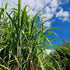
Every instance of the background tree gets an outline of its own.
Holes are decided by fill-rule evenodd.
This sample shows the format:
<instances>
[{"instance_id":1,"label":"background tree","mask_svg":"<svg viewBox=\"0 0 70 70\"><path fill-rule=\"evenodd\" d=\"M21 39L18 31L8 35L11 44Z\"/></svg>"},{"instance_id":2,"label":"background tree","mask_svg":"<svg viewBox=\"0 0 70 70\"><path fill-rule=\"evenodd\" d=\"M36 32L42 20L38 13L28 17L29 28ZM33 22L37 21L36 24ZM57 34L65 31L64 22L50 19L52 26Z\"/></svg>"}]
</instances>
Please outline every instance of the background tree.
<instances>
[{"instance_id":1,"label":"background tree","mask_svg":"<svg viewBox=\"0 0 70 70\"><path fill-rule=\"evenodd\" d=\"M52 55L55 60L57 60L58 63L61 68L61 70L70 70L70 42L63 41L65 42L60 46L55 47L55 51ZM54 63L54 66L59 70L57 67L56 63Z\"/></svg>"}]
</instances>

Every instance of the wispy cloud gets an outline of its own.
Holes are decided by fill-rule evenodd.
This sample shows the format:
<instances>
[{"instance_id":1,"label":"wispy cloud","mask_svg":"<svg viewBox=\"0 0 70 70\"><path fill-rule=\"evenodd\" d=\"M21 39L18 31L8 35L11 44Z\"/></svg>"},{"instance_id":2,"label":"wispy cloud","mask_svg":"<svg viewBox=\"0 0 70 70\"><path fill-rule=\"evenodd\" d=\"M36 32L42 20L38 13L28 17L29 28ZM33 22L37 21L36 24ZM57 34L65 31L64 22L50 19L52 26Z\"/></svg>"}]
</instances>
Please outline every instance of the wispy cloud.
<instances>
[{"instance_id":1,"label":"wispy cloud","mask_svg":"<svg viewBox=\"0 0 70 70\"><path fill-rule=\"evenodd\" d=\"M61 4L65 4L69 2L69 0L59 0L57 1Z\"/></svg>"},{"instance_id":2,"label":"wispy cloud","mask_svg":"<svg viewBox=\"0 0 70 70\"><path fill-rule=\"evenodd\" d=\"M69 19L69 15L70 15L68 11L63 11L62 7L59 12L56 13L56 18L57 16L60 20L64 21L68 21Z\"/></svg>"},{"instance_id":3,"label":"wispy cloud","mask_svg":"<svg viewBox=\"0 0 70 70\"><path fill-rule=\"evenodd\" d=\"M44 25L45 27L49 26L47 27L51 27L51 21L47 21Z\"/></svg>"},{"instance_id":4,"label":"wispy cloud","mask_svg":"<svg viewBox=\"0 0 70 70\"><path fill-rule=\"evenodd\" d=\"M66 0L65 2L64 0L22 0L21 4L22 3L22 9L25 5L28 5L29 8L32 9L30 10L29 14L31 14L33 17L36 13L41 10L43 12L40 14L40 17L46 16L47 18L46 19L53 18L54 17L54 14L59 19L63 21L68 21L68 18L69 18L69 12L68 11L63 11L63 8L61 8L59 12L57 12L56 10L59 9L59 7L61 7L61 5L66 2L67 3L69 0ZM7 1L9 4L8 8L15 7L17 6L18 0L12 0L10 1L10 0L3 0L4 1L4 5ZM47 23L45 23L45 26L51 26L51 22L47 22ZM64 1L64 2L63 1Z\"/></svg>"}]
</instances>

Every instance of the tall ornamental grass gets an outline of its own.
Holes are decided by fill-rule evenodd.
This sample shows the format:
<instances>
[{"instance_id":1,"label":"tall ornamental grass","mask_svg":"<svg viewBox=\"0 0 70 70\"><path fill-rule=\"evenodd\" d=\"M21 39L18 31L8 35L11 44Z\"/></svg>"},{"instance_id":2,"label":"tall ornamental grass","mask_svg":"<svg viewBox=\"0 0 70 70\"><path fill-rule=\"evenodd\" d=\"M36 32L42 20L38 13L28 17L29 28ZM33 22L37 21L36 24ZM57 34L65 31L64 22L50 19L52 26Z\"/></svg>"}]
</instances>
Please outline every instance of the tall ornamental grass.
<instances>
[{"instance_id":1,"label":"tall ornamental grass","mask_svg":"<svg viewBox=\"0 0 70 70\"><path fill-rule=\"evenodd\" d=\"M40 18L41 22L42 23L36 23L37 19L38 16L41 11L37 12L36 15L31 18L31 16L29 15L27 15L27 11L26 10L27 6L25 6L22 10L21 7L21 0L18 0L18 9L16 8L12 8L12 9L8 14L7 9L7 5L6 3L5 8L0 8L0 70L48 70L49 66L51 70L55 70L55 66L54 68L53 65L50 61L48 64L48 61L50 57L50 55L46 55L48 54L44 53L44 49L45 50L51 47L52 49L53 47L53 46L50 39L47 37L54 32L51 31L51 29L55 29L51 27L46 27L42 26L49 20L44 21L42 20L46 17ZM49 45L50 47L47 46ZM43 47L45 46L46 48ZM47 56L47 60L46 58Z\"/></svg>"}]
</instances>

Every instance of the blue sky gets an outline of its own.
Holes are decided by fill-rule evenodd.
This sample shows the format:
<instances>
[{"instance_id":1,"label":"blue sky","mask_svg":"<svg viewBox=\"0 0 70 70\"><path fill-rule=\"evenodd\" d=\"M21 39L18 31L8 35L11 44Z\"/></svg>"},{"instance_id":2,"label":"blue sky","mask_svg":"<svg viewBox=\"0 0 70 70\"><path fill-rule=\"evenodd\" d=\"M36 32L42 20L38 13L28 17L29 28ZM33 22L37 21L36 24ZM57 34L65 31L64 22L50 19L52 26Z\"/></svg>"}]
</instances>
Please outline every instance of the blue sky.
<instances>
[{"instance_id":1,"label":"blue sky","mask_svg":"<svg viewBox=\"0 0 70 70\"><path fill-rule=\"evenodd\" d=\"M67 21L63 21L58 19L59 18L53 17L52 21L53 20L55 19L54 23L53 21L51 25L53 27L59 27L59 29L57 30L52 30L56 32L58 36L62 39L63 38L65 38L65 40L70 41L70 20ZM70 0L69 2L62 5L61 6L63 9L68 11L70 15ZM70 17L68 18L70 19Z\"/></svg>"},{"instance_id":2,"label":"blue sky","mask_svg":"<svg viewBox=\"0 0 70 70\"><path fill-rule=\"evenodd\" d=\"M44 26L55 27L59 27L59 29L53 30L60 38L60 39L65 38L65 40L70 41L70 0L21 0L22 2L21 1L22 5L22 9L25 5L29 5L28 6L27 10L30 10L28 14L31 14L29 15L34 16L37 12L41 10L43 12L38 16L42 17L44 16L48 17L44 19L44 21L51 18L51 20L44 24ZM4 6L6 2L7 4L8 2L8 9L12 8L13 7L18 7L16 5L18 2L18 0L0 0L0 7Z\"/></svg>"}]
</instances>

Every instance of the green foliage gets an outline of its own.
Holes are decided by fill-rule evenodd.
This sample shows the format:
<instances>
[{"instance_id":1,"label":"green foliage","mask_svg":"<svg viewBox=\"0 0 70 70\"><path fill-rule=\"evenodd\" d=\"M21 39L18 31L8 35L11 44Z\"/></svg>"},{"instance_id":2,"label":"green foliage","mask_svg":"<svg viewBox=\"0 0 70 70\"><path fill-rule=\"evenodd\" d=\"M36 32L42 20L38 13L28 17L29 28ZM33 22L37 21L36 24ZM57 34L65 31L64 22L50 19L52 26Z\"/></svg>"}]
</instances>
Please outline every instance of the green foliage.
<instances>
[{"instance_id":1,"label":"green foliage","mask_svg":"<svg viewBox=\"0 0 70 70\"><path fill-rule=\"evenodd\" d=\"M63 41L65 42L61 45L63 46L59 46L55 47L55 53L52 54L52 56L56 61L57 59L57 63L58 62L61 69L62 70L66 69L64 70L70 70L70 50L69 45L70 47L70 42ZM59 69L57 68L57 70L61 70ZM58 65L53 65L56 66Z\"/></svg>"},{"instance_id":2,"label":"green foliage","mask_svg":"<svg viewBox=\"0 0 70 70\"><path fill-rule=\"evenodd\" d=\"M38 16L41 11L39 11L36 15L31 18L29 14L28 16L26 9L27 9L27 6L25 6L22 10L21 7L21 0L18 0L18 9L14 8L12 8L12 9L8 14L7 9L7 5L6 3L5 8L1 8L0 11L0 70L57 70L55 69L60 70L62 70L62 64L59 57L62 57L62 55L60 55L58 51L60 51L63 55L64 53L64 51L70 50L67 48L61 47L58 49L53 47L52 43L51 42L52 39L49 39L48 35L52 34L54 33L50 30L55 28L50 27L46 27L42 26L49 20L44 21L42 20L46 17L40 18L41 22L40 24L36 23L37 19ZM51 48L54 48L56 51L57 52L51 55L46 54L44 51L50 48L52 50ZM67 53L69 55L70 55L68 51ZM43 47L45 46L46 48ZM67 59L66 57L65 60ZM48 47L49 46L51 47Z\"/></svg>"},{"instance_id":3,"label":"green foliage","mask_svg":"<svg viewBox=\"0 0 70 70\"><path fill-rule=\"evenodd\" d=\"M0 28L1 34L0 38L1 38L0 44L1 42L0 49L0 59L1 57L0 61L1 63L0 67L4 69L15 70L15 69L20 70L18 69L24 70L28 70L30 68L32 70L37 70L35 69L39 70L38 69L46 70L46 69L43 63L44 62L43 59L43 53L46 54L42 51L44 51L43 47L46 46L46 48L48 44L52 47L54 46L52 45L50 40L48 38L49 34L51 29L54 29L50 27L44 27L43 25L46 21L44 23L43 18L41 18L42 22L41 21L40 25L36 25L39 24L34 21L36 21L38 16L41 11L38 12L35 16L31 18L30 15L27 15L27 11L26 10L27 6L26 5L22 11L21 6L21 0L18 0L18 9L14 8L12 8L12 9L8 14L7 9L7 4L6 4L4 9L3 7L0 11L1 15L0 13L0 23L1 27ZM48 41L46 43L44 40L44 39ZM51 33L53 33L52 31Z\"/></svg>"}]
</instances>

